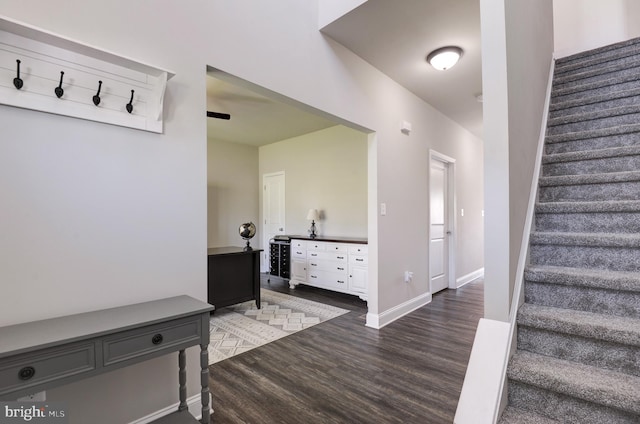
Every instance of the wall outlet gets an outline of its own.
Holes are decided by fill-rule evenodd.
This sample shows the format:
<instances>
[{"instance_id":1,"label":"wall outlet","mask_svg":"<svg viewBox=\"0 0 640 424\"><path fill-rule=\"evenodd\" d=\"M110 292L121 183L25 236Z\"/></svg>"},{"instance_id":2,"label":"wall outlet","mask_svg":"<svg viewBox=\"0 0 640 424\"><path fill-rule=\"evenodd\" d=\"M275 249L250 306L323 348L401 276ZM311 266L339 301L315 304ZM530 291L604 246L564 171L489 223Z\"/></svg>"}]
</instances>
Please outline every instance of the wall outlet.
<instances>
[{"instance_id":1,"label":"wall outlet","mask_svg":"<svg viewBox=\"0 0 640 424\"><path fill-rule=\"evenodd\" d=\"M411 282L413 278L413 272L409 271L405 271L404 274L404 282L407 283Z\"/></svg>"},{"instance_id":2,"label":"wall outlet","mask_svg":"<svg viewBox=\"0 0 640 424\"><path fill-rule=\"evenodd\" d=\"M23 397L17 399L17 401L26 402L45 402L46 400L46 391L42 391L33 394L27 395Z\"/></svg>"}]
</instances>

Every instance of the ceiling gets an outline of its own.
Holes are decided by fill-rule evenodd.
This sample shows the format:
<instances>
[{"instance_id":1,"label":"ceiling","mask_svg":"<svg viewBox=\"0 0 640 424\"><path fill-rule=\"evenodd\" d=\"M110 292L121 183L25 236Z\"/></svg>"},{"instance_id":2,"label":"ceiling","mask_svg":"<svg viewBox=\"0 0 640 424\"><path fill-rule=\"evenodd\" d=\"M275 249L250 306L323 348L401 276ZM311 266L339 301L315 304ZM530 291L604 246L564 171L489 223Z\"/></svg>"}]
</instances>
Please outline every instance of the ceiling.
<instances>
[{"instance_id":1,"label":"ceiling","mask_svg":"<svg viewBox=\"0 0 640 424\"><path fill-rule=\"evenodd\" d=\"M369 0L356 9L323 29L323 33L327 34L422 99L479 137L482 133L482 105L476 98L482 92L479 0L404 0L400 1L378 0ZM464 52L458 64L446 71L437 71L426 62L426 56L435 49L449 45L460 46Z\"/></svg>"},{"instance_id":2,"label":"ceiling","mask_svg":"<svg viewBox=\"0 0 640 424\"><path fill-rule=\"evenodd\" d=\"M356 9L324 28L323 33L340 43L478 137L482 138L482 105L477 99L482 89L481 69L479 0L405 0L399 1L379 0L368 0ZM225 141L236 142L258 146L323 129L338 124L329 116L320 116L317 111L305 110L303 105L293 105L291 101L235 80L231 76L210 69L207 84L208 110L232 114L231 121L208 118L209 137ZM433 49L454 44L465 51L457 65L446 71L436 71L424 59Z\"/></svg>"},{"instance_id":3,"label":"ceiling","mask_svg":"<svg viewBox=\"0 0 640 424\"><path fill-rule=\"evenodd\" d=\"M222 72L211 69L207 71L207 111L231 114L231 120L224 120L213 118L207 118L208 138L223 141L258 146L264 145L306 134L337 125L336 121L315 111L306 110L303 105L297 105L291 99L283 99L274 93L267 93L256 87L248 87L247 83Z\"/></svg>"}]
</instances>

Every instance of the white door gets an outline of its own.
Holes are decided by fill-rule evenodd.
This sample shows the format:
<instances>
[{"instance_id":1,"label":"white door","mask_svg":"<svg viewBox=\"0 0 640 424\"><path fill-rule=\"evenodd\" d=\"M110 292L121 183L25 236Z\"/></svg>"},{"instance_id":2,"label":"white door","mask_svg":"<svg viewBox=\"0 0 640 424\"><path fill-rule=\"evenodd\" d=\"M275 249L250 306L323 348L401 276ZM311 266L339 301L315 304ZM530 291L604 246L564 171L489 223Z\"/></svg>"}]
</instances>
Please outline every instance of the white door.
<instances>
[{"instance_id":1,"label":"white door","mask_svg":"<svg viewBox=\"0 0 640 424\"><path fill-rule=\"evenodd\" d=\"M448 210L447 163L432 158L430 168L430 258L429 262L430 266L430 290L432 294L447 288L449 281L448 275L449 269L449 243Z\"/></svg>"},{"instance_id":2,"label":"white door","mask_svg":"<svg viewBox=\"0 0 640 424\"><path fill-rule=\"evenodd\" d=\"M263 174L263 219L264 225L263 238L263 244L264 248L262 256L261 267L261 272L268 272L270 263L269 252L269 241L276 235L285 233L285 176L284 172L277 172L279 173Z\"/></svg>"}]
</instances>

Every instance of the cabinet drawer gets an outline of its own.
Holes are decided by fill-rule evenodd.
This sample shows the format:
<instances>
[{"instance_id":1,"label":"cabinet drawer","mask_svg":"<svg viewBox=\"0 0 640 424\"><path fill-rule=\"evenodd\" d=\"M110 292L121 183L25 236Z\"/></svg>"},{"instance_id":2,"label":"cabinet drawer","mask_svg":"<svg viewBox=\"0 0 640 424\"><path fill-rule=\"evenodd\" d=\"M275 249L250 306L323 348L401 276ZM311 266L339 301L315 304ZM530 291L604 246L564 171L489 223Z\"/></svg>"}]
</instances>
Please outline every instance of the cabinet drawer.
<instances>
[{"instance_id":1,"label":"cabinet drawer","mask_svg":"<svg viewBox=\"0 0 640 424\"><path fill-rule=\"evenodd\" d=\"M323 259L324 257L323 252L315 251L309 251L307 255L308 258L311 259Z\"/></svg>"},{"instance_id":2,"label":"cabinet drawer","mask_svg":"<svg viewBox=\"0 0 640 424\"><path fill-rule=\"evenodd\" d=\"M344 244L334 243L327 243L325 247L328 252L334 252L345 253L345 255L348 251L348 246Z\"/></svg>"},{"instance_id":3,"label":"cabinet drawer","mask_svg":"<svg viewBox=\"0 0 640 424\"><path fill-rule=\"evenodd\" d=\"M347 263L347 254L345 253L334 252L318 251L308 251L307 257L309 260L332 261L343 263Z\"/></svg>"},{"instance_id":4,"label":"cabinet drawer","mask_svg":"<svg viewBox=\"0 0 640 424\"><path fill-rule=\"evenodd\" d=\"M346 272L342 273L325 271L319 270L308 270L308 282L313 285L317 285L322 287L333 288L338 288L344 291L347 287L348 275Z\"/></svg>"},{"instance_id":5,"label":"cabinet drawer","mask_svg":"<svg viewBox=\"0 0 640 424\"><path fill-rule=\"evenodd\" d=\"M304 259L307 257L307 253L305 249L296 247L291 249L291 257L294 258L299 258Z\"/></svg>"},{"instance_id":6,"label":"cabinet drawer","mask_svg":"<svg viewBox=\"0 0 640 424\"><path fill-rule=\"evenodd\" d=\"M311 242L307 242L307 250L322 251L326 250L326 243L321 242L317 242L309 241Z\"/></svg>"},{"instance_id":7,"label":"cabinet drawer","mask_svg":"<svg viewBox=\"0 0 640 424\"><path fill-rule=\"evenodd\" d=\"M347 261L348 257L347 253L335 252L330 252L332 253L328 254L330 260L339 262L344 263L348 262Z\"/></svg>"},{"instance_id":8,"label":"cabinet drawer","mask_svg":"<svg viewBox=\"0 0 640 424\"><path fill-rule=\"evenodd\" d=\"M322 260L314 259L308 259L307 264L309 270L320 270L336 272L343 272L347 271L347 267L346 263L331 261Z\"/></svg>"},{"instance_id":9,"label":"cabinet drawer","mask_svg":"<svg viewBox=\"0 0 640 424\"><path fill-rule=\"evenodd\" d=\"M94 370L96 366L95 359L95 348L94 343L84 343L67 346L63 348L53 348L35 355L21 355L14 361L10 361L0 368L0 395L13 391L61 379Z\"/></svg>"},{"instance_id":10,"label":"cabinet drawer","mask_svg":"<svg viewBox=\"0 0 640 424\"><path fill-rule=\"evenodd\" d=\"M366 256L350 255L349 258L349 264L352 265L359 265L364 266L368 265L368 257Z\"/></svg>"},{"instance_id":11,"label":"cabinet drawer","mask_svg":"<svg viewBox=\"0 0 640 424\"><path fill-rule=\"evenodd\" d=\"M295 240L291 240L291 246L292 248L301 249L306 249L306 242L302 240L297 240L293 239Z\"/></svg>"},{"instance_id":12,"label":"cabinet drawer","mask_svg":"<svg viewBox=\"0 0 640 424\"><path fill-rule=\"evenodd\" d=\"M349 247L349 254L358 255L367 255L368 253L368 245L362 244L354 244Z\"/></svg>"},{"instance_id":13,"label":"cabinet drawer","mask_svg":"<svg viewBox=\"0 0 640 424\"><path fill-rule=\"evenodd\" d=\"M201 331L201 318L197 316L146 327L119 334L111 338L106 338L103 342L103 357L105 366L169 349L175 350L177 345L187 347L199 343Z\"/></svg>"}]
</instances>

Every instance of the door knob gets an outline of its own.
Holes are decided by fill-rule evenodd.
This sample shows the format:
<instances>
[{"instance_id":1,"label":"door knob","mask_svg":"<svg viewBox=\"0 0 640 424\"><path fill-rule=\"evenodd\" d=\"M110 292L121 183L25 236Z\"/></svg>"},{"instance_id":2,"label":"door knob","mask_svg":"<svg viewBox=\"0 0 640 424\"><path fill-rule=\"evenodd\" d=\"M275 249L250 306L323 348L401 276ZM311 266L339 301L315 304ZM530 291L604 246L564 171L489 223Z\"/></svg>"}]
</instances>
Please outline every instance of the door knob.
<instances>
[{"instance_id":1,"label":"door knob","mask_svg":"<svg viewBox=\"0 0 640 424\"><path fill-rule=\"evenodd\" d=\"M282 232L283 230L283 228L279 228L279 231Z\"/></svg>"}]
</instances>

